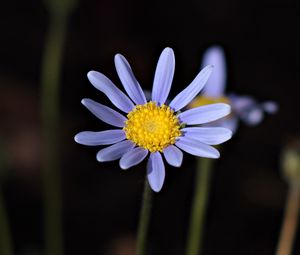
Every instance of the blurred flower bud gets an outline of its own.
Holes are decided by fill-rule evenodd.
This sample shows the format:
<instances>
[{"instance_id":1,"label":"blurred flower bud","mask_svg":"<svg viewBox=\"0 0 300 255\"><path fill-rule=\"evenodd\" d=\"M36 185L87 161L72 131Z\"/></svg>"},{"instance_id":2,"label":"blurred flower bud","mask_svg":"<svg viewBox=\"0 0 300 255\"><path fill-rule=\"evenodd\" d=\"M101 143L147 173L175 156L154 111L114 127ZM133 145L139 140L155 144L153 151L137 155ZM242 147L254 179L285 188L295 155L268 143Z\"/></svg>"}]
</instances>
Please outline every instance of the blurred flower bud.
<instances>
[{"instance_id":1,"label":"blurred flower bud","mask_svg":"<svg viewBox=\"0 0 300 255\"><path fill-rule=\"evenodd\" d=\"M283 150L282 157L282 171L284 176L289 182L298 183L299 183L300 186L300 143L298 142L294 144L288 146Z\"/></svg>"}]
</instances>

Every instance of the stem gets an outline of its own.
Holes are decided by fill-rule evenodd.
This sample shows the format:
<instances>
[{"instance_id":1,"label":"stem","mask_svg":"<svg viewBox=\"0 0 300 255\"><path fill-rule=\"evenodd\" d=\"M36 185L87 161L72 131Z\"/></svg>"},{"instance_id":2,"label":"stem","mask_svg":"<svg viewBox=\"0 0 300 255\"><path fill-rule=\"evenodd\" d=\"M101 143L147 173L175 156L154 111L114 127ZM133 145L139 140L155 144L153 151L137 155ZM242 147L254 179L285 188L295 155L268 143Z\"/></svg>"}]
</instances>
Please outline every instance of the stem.
<instances>
[{"instance_id":1,"label":"stem","mask_svg":"<svg viewBox=\"0 0 300 255\"><path fill-rule=\"evenodd\" d=\"M44 51L43 64L42 62L41 91L42 130L44 148L43 155L43 175L45 211L45 255L63 255L63 250L62 205L61 182L59 156L59 136L60 132L59 121L59 87L63 47L65 39L67 23L67 18L63 15L56 15L52 13Z\"/></svg>"},{"instance_id":2,"label":"stem","mask_svg":"<svg viewBox=\"0 0 300 255\"><path fill-rule=\"evenodd\" d=\"M145 255L146 253L146 244L150 218L152 202L153 193L148 183L147 177L146 175L145 181L143 197L142 206L141 210L139 223L137 237L137 255Z\"/></svg>"},{"instance_id":3,"label":"stem","mask_svg":"<svg viewBox=\"0 0 300 255\"><path fill-rule=\"evenodd\" d=\"M299 183L290 183L289 188L284 215L284 220L283 222L276 254L277 255L290 255L292 252L293 243L295 238L296 228L297 228L299 212L300 198L300 188Z\"/></svg>"},{"instance_id":4,"label":"stem","mask_svg":"<svg viewBox=\"0 0 300 255\"><path fill-rule=\"evenodd\" d=\"M195 191L192 208L190 222L187 244L186 255L196 255L200 254L202 249L203 235L204 222L206 211L208 197L209 195L210 183L212 172L211 165L212 167L212 160L205 158L197 158L196 180L195 187Z\"/></svg>"},{"instance_id":5,"label":"stem","mask_svg":"<svg viewBox=\"0 0 300 255\"><path fill-rule=\"evenodd\" d=\"M0 235L0 254L3 255L12 255L13 253L12 242L11 238L11 234L9 226L7 214L5 209L5 205L3 197L2 191L0 190Z\"/></svg>"}]
</instances>

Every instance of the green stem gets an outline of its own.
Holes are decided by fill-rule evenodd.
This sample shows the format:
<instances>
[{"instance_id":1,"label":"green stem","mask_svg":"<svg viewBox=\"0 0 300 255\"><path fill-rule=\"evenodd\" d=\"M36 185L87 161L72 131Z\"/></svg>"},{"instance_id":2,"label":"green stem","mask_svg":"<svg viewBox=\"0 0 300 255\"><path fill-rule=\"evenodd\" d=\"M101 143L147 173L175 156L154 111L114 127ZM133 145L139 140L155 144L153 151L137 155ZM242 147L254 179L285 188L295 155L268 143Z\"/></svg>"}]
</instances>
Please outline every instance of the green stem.
<instances>
[{"instance_id":1,"label":"green stem","mask_svg":"<svg viewBox=\"0 0 300 255\"><path fill-rule=\"evenodd\" d=\"M152 199L153 193L148 183L147 177L146 175L145 181L143 197L142 206L141 210L139 223L137 237L137 255L145 255L147 246L146 244L147 240L147 236L149 227L150 216L151 212Z\"/></svg>"},{"instance_id":2,"label":"green stem","mask_svg":"<svg viewBox=\"0 0 300 255\"><path fill-rule=\"evenodd\" d=\"M190 222L187 244L186 255L196 255L201 254L203 239L203 234L204 222L206 211L208 197L209 195L210 183L212 172L211 165L212 167L212 160L205 158L197 158L197 164L195 186L195 191L192 208Z\"/></svg>"},{"instance_id":3,"label":"green stem","mask_svg":"<svg viewBox=\"0 0 300 255\"><path fill-rule=\"evenodd\" d=\"M2 190L0 190L0 235L0 254L3 255L12 255L13 253L12 243L10 230L8 220L7 214L5 208L5 202L3 197Z\"/></svg>"},{"instance_id":4,"label":"green stem","mask_svg":"<svg viewBox=\"0 0 300 255\"><path fill-rule=\"evenodd\" d=\"M292 249L299 217L300 195L300 188L299 183L290 183L289 186L288 196L287 198L284 216L284 219L277 248L276 255L288 255L292 254Z\"/></svg>"},{"instance_id":5,"label":"green stem","mask_svg":"<svg viewBox=\"0 0 300 255\"><path fill-rule=\"evenodd\" d=\"M60 167L59 150L60 129L59 124L60 119L59 112L59 89L63 47L65 39L67 24L67 17L64 15L56 15L52 13L46 41L42 66L41 87L42 134L43 136L43 180L44 186L45 232L45 255L63 255L63 249L62 203Z\"/></svg>"}]
</instances>

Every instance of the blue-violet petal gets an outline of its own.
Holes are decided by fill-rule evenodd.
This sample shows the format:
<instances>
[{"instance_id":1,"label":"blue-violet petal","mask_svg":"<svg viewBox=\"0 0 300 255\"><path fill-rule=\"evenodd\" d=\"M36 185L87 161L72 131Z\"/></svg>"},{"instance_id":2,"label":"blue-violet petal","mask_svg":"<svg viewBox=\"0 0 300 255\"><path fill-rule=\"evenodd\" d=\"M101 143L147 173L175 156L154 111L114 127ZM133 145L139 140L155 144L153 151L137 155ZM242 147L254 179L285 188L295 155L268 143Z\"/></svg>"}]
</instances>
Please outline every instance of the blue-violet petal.
<instances>
[{"instance_id":1,"label":"blue-violet petal","mask_svg":"<svg viewBox=\"0 0 300 255\"><path fill-rule=\"evenodd\" d=\"M134 107L134 105L130 99L119 89L113 84L111 80L109 80L106 76L101 73L95 71L92 71L88 72L87 76L92 85L99 90L104 93L115 106L121 110L127 113L131 111Z\"/></svg>"},{"instance_id":2,"label":"blue-violet petal","mask_svg":"<svg viewBox=\"0 0 300 255\"><path fill-rule=\"evenodd\" d=\"M218 158L221 156L220 155L217 149L216 149L211 146L205 144L193 139L185 137L180 137L176 143L175 144L176 146L185 151L195 156L210 158Z\"/></svg>"},{"instance_id":3,"label":"blue-violet petal","mask_svg":"<svg viewBox=\"0 0 300 255\"><path fill-rule=\"evenodd\" d=\"M182 163L183 158L183 154L182 151L175 146L173 145L169 145L171 146L166 147L163 151L164 156L166 160L168 163L169 164L175 167L180 167Z\"/></svg>"},{"instance_id":4,"label":"blue-violet petal","mask_svg":"<svg viewBox=\"0 0 300 255\"><path fill-rule=\"evenodd\" d=\"M126 117L114 110L106 106L96 102L94 100L88 99L82 99L82 104L98 118L104 122L117 127L124 127L124 123L127 119Z\"/></svg>"},{"instance_id":5,"label":"blue-violet petal","mask_svg":"<svg viewBox=\"0 0 300 255\"><path fill-rule=\"evenodd\" d=\"M122 156L119 163L121 168L125 170L142 162L147 155L148 154L148 150L146 150L140 147L138 147L129 151Z\"/></svg>"},{"instance_id":6,"label":"blue-violet petal","mask_svg":"<svg viewBox=\"0 0 300 255\"><path fill-rule=\"evenodd\" d=\"M175 111L179 111L180 110L191 102L199 93L204 86L210 75L212 71L213 67L211 65L204 68L203 68L190 85L177 95L171 102L169 106Z\"/></svg>"},{"instance_id":7,"label":"blue-violet petal","mask_svg":"<svg viewBox=\"0 0 300 255\"><path fill-rule=\"evenodd\" d=\"M188 128L183 128L181 131L183 132L184 136L201 142L210 145L217 145L222 143L228 140L232 137L232 131L226 128L220 127L186 127Z\"/></svg>"},{"instance_id":8,"label":"blue-violet petal","mask_svg":"<svg viewBox=\"0 0 300 255\"><path fill-rule=\"evenodd\" d=\"M125 57L118 53L115 57L115 66L119 77L127 93L134 103L141 105L147 103L146 99L141 87L136 78L128 62Z\"/></svg>"},{"instance_id":9,"label":"blue-violet petal","mask_svg":"<svg viewBox=\"0 0 300 255\"><path fill-rule=\"evenodd\" d=\"M147 175L150 186L151 187L153 191L158 192L160 191L163 185L165 177L165 167L160 153L158 152L153 152L155 153L151 153L147 164Z\"/></svg>"},{"instance_id":10,"label":"blue-violet petal","mask_svg":"<svg viewBox=\"0 0 300 255\"><path fill-rule=\"evenodd\" d=\"M115 130L109 130L97 132L89 131L84 131L77 134L74 139L77 143L85 145L93 146L102 145L106 145L116 143L121 141L125 139L126 137L125 133L122 129L119 129Z\"/></svg>"},{"instance_id":11,"label":"blue-violet petal","mask_svg":"<svg viewBox=\"0 0 300 255\"><path fill-rule=\"evenodd\" d=\"M217 104L212 104L198 107L188 110L185 111L179 114L178 117L180 121L189 125L194 125L207 123L221 118L229 114L230 112L230 107L228 104L220 103L215 103Z\"/></svg>"},{"instance_id":12,"label":"blue-violet petal","mask_svg":"<svg viewBox=\"0 0 300 255\"><path fill-rule=\"evenodd\" d=\"M125 153L134 148L135 145L130 141L129 140L125 140L125 141L120 142L110 146L101 150L97 153L97 159L99 162L112 161L121 158Z\"/></svg>"},{"instance_id":13,"label":"blue-violet petal","mask_svg":"<svg viewBox=\"0 0 300 255\"><path fill-rule=\"evenodd\" d=\"M227 71L226 68L226 62L224 53L223 49L219 46L213 46L206 50L203 57L202 67L209 65L213 65L214 69L207 82L203 90L203 95L209 97L216 98L224 96L225 90L227 76L226 78Z\"/></svg>"},{"instance_id":14,"label":"blue-violet petal","mask_svg":"<svg viewBox=\"0 0 300 255\"><path fill-rule=\"evenodd\" d=\"M156 68L152 92L152 101L156 102L160 105L164 104L166 101L170 91L171 86L173 79L175 67L175 59L173 50L170 48L165 48L161 54Z\"/></svg>"}]
</instances>

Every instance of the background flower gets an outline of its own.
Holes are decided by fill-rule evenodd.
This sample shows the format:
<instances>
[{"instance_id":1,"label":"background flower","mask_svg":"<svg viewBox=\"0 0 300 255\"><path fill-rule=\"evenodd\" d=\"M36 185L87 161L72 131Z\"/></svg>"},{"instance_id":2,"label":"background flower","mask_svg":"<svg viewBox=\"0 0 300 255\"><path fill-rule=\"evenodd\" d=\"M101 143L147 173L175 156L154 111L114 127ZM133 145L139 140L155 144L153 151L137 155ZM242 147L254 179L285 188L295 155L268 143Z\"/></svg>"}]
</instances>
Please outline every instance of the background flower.
<instances>
[{"instance_id":1,"label":"background flower","mask_svg":"<svg viewBox=\"0 0 300 255\"><path fill-rule=\"evenodd\" d=\"M235 132L238 126L238 119L242 120L246 125L253 126L258 124L262 121L265 112L272 114L276 113L278 108L277 103L270 101L259 103L251 96L241 96L234 93L226 93L227 71L226 61L224 52L221 46L212 46L205 51L203 58L202 67L208 64L214 65L214 71L208 80L202 95L194 100L190 107L195 107L204 103L202 102L227 102L231 105L232 109L231 115L212 124L220 125L228 128Z\"/></svg>"}]
</instances>

